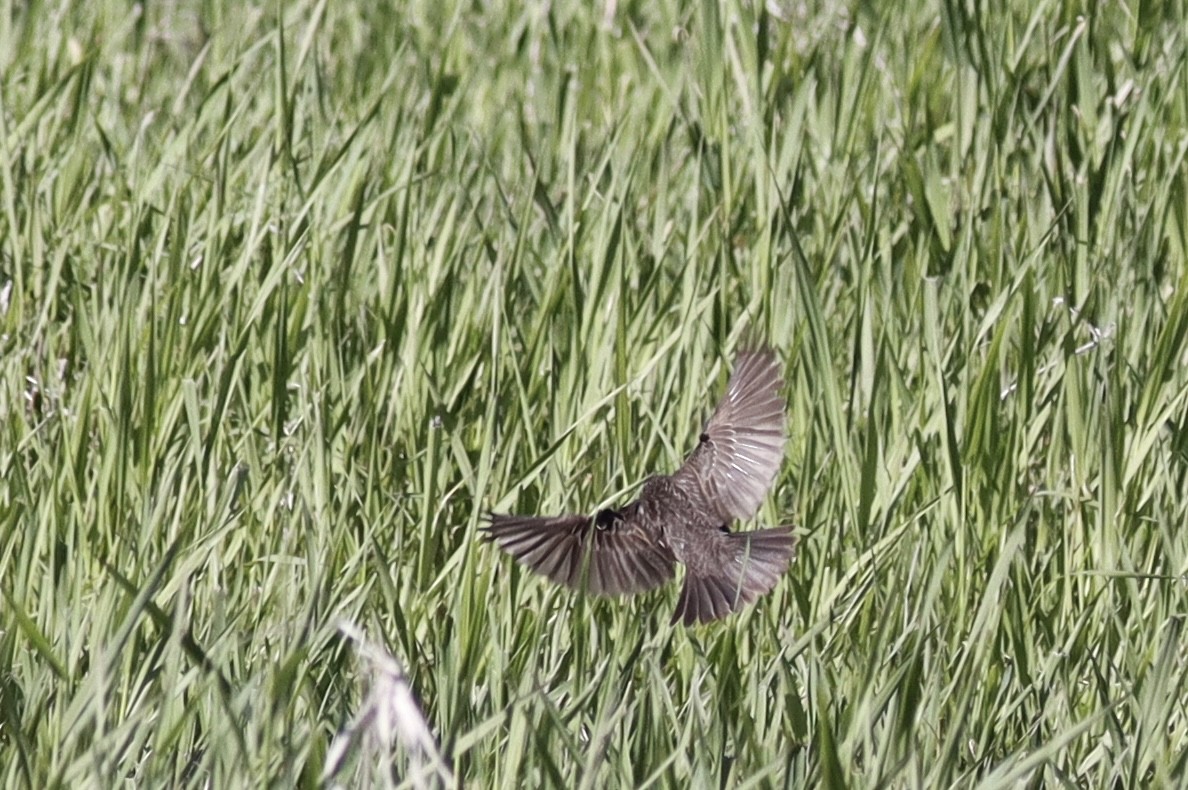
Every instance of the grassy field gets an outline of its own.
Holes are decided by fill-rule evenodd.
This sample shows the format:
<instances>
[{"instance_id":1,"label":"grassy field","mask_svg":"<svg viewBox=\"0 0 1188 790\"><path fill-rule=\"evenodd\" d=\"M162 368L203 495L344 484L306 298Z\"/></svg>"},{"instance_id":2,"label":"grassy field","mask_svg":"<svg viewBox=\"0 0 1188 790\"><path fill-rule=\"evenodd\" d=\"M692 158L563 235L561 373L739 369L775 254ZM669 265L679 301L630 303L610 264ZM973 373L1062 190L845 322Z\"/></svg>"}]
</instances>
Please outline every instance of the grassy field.
<instances>
[{"instance_id":1,"label":"grassy field","mask_svg":"<svg viewBox=\"0 0 1188 790\"><path fill-rule=\"evenodd\" d=\"M1179 3L865 3L829 10L735 2L392 3L49 3L0 1L0 778L8 787L316 786L334 762L333 782L488 787L1173 787L1188 780L1188 7ZM776 591L736 618L693 630L668 626L676 586L630 600L586 599L522 572L477 536L483 511L581 512L631 496L644 476L673 469L692 446L747 331L768 339L785 363L791 443L773 492L752 525L795 524L800 556ZM436 745L388 747L382 725L409 684Z\"/></svg>"}]
</instances>

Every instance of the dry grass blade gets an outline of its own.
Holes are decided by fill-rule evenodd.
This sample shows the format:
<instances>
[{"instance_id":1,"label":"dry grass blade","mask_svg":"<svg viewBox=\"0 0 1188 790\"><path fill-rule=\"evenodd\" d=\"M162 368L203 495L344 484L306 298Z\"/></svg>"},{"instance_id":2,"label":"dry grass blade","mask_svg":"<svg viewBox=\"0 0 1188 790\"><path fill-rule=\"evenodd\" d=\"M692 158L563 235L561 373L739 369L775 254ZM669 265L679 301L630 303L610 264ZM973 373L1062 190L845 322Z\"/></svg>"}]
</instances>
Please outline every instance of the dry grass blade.
<instances>
[{"instance_id":1,"label":"dry grass blade","mask_svg":"<svg viewBox=\"0 0 1188 790\"><path fill-rule=\"evenodd\" d=\"M358 627L350 623L342 623L339 630L355 643L356 654L369 668L370 682L361 707L352 722L336 736L328 751L322 779L332 786L338 786L349 763L354 761L357 770L365 776L385 773L391 759L394 745L402 748L409 762L403 780L418 788L454 785L454 774L449 762L441 753L427 721L399 661L382 647L369 640ZM345 786L360 786L359 780Z\"/></svg>"}]
</instances>

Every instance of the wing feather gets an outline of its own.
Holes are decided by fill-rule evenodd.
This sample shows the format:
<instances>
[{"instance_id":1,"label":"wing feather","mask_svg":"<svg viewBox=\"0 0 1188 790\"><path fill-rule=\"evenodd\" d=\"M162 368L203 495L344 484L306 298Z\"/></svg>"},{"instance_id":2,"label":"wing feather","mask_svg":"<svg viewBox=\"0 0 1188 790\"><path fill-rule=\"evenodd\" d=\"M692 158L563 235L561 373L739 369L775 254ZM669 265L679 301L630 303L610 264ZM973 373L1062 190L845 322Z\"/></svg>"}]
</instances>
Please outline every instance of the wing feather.
<instances>
[{"instance_id":1,"label":"wing feather","mask_svg":"<svg viewBox=\"0 0 1188 790\"><path fill-rule=\"evenodd\" d=\"M780 367L775 353L769 347L740 352L725 393L705 427L699 444L674 476L686 484L693 483L702 491L707 502L724 522L753 516L770 488L782 462L786 440L784 402L780 394L782 383Z\"/></svg>"},{"instance_id":2,"label":"wing feather","mask_svg":"<svg viewBox=\"0 0 1188 790\"><path fill-rule=\"evenodd\" d=\"M652 589L670 580L674 574L674 559L670 551L644 530L622 521L609 528L595 526L593 518L581 515L547 517L489 514L490 525L483 530L487 539L495 543L523 566L560 584L596 595L616 595L637 593Z\"/></svg>"}]
</instances>

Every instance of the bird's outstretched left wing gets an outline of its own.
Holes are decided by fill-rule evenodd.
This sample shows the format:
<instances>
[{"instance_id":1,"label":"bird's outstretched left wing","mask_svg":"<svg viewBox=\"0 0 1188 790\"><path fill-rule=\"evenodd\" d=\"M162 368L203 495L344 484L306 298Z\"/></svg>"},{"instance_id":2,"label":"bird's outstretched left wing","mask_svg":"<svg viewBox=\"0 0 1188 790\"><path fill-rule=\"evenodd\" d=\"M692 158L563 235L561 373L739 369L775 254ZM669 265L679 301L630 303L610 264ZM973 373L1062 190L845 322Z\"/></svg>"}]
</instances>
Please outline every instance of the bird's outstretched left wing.
<instances>
[{"instance_id":1,"label":"bird's outstretched left wing","mask_svg":"<svg viewBox=\"0 0 1188 790\"><path fill-rule=\"evenodd\" d=\"M487 539L494 542L524 566L560 584L596 595L615 595L637 593L652 589L670 580L674 574L674 559L670 550L647 531L619 518L596 519L580 515L546 517L488 514L490 525L483 530Z\"/></svg>"}]
</instances>

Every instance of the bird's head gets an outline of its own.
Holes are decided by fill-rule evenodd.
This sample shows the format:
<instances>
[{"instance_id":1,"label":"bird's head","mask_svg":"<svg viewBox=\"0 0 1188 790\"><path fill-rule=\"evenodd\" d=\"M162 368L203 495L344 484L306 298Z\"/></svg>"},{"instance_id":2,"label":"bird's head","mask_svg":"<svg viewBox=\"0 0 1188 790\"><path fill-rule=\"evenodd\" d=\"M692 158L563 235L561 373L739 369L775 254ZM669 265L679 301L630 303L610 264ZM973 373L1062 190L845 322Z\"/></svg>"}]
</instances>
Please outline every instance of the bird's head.
<instances>
[{"instance_id":1,"label":"bird's head","mask_svg":"<svg viewBox=\"0 0 1188 790\"><path fill-rule=\"evenodd\" d=\"M616 528L622 521L622 515L617 511L610 509L601 509L596 515L594 521L596 527L600 530L607 530Z\"/></svg>"}]
</instances>

